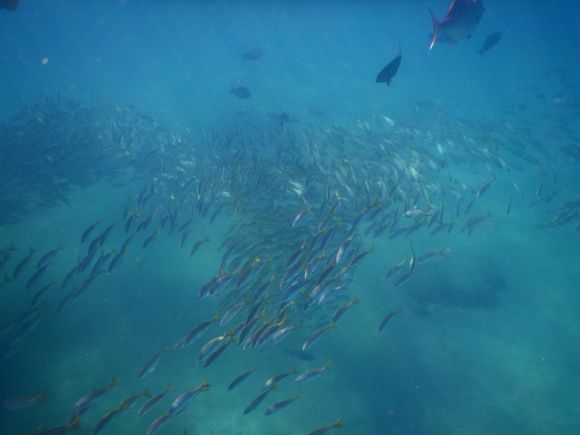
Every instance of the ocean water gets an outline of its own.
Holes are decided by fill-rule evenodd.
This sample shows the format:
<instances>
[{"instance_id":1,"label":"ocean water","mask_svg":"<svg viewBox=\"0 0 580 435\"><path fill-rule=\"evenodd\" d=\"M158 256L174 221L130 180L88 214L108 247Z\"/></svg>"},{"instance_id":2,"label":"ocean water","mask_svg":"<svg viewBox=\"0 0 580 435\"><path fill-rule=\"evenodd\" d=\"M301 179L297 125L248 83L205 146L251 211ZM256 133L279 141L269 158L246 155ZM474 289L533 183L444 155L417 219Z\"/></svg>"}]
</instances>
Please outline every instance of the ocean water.
<instances>
[{"instance_id":1,"label":"ocean water","mask_svg":"<svg viewBox=\"0 0 580 435\"><path fill-rule=\"evenodd\" d=\"M331 430L347 435L580 434L580 253L580 54L578 50L580 7L574 0L538 2L483 0L485 11L471 38L428 49L432 25L429 8L441 19L450 1L353 1L21 0L15 10L0 9L0 346L0 434L35 434L60 426L64 432L92 434L103 416L146 388L154 395L172 386L158 406L145 416L136 415L145 398L120 413L98 433L144 434L181 393L207 380L211 386L157 432L170 434L279 435L308 434L341 418L343 427ZM294 373L280 381L256 409L244 415L244 410L262 391L265 380L279 373L320 368L330 366L317 378L297 385ZM254 318L256 339L260 328L292 329L281 342L239 343L242 330ZM80 397L109 384L114 376L119 384L80 413L80 429L68 424ZM225 351L204 367L196 359L204 343L225 333ZM176 351L173 344L196 325L219 317L193 345ZM390 86L374 82L378 72L396 56L400 45L403 60ZM352 303L348 312L305 353L298 352L309 337L329 325L336 309ZM167 345L154 372L136 379L145 362ZM490 33L502 32L501 40L483 55L477 53ZM300 395L296 401L272 415L264 415L270 405ZM251 90L251 98L238 98L230 89L241 85ZM216 277L228 278L207 294L199 293ZM253 373L229 392L231 380L251 369ZM63 284L68 273L86 260L88 267ZM264 53L258 60L243 59L253 47ZM327 302L311 292L318 285L330 295ZM238 304L241 310L227 323L222 316ZM56 247L62 249L39 265L40 258ZM83 244L81 234L99 220ZM404 259L404 263L391 278L387 272ZM394 314L379 334L378 327L388 314ZM38 297L36 293L53 280L54 285ZM90 243L96 239L94 255L87 258ZM408 273L411 278L399 286L396 281Z\"/></svg>"}]
</instances>

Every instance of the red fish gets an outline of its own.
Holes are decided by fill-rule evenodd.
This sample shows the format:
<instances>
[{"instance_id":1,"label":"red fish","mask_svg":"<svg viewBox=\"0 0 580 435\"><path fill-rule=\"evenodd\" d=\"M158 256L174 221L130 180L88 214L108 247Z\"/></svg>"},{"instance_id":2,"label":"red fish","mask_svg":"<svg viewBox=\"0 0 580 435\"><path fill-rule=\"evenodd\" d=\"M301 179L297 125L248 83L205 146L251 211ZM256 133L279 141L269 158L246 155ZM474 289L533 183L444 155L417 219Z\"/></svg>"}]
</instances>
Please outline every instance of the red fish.
<instances>
[{"instance_id":1,"label":"red fish","mask_svg":"<svg viewBox=\"0 0 580 435\"><path fill-rule=\"evenodd\" d=\"M436 42L454 44L463 40L470 39L482 17L484 11L484 7L481 0L453 0L444 18L440 21L436 18L431 10L430 11L434 28L429 50L433 48Z\"/></svg>"}]
</instances>

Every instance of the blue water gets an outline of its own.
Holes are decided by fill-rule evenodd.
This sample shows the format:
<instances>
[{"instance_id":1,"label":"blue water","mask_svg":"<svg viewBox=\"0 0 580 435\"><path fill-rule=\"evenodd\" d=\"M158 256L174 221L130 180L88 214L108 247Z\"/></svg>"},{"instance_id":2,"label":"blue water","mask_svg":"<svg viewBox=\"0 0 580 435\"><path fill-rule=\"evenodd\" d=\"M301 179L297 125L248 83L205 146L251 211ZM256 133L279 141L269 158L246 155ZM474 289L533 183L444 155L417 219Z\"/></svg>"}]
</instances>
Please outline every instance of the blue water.
<instances>
[{"instance_id":1,"label":"blue water","mask_svg":"<svg viewBox=\"0 0 580 435\"><path fill-rule=\"evenodd\" d=\"M81 416L81 433L91 433L102 416L147 386L154 395L170 384L172 389L153 413L138 418L135 408L120 414L101 433L142 434L179 394L207 379L212 386L181 414L172 418L160 433L302 435L342 418L342 434L580 434L580 368L579 283L580 206L571 209L570 221L543 228L580 195L580 54L578 50L580 7L576 1L536 2L485 0L486 12L471 39L427 50L432 26L428 8L441 18L449 1L280 1L22 0L15 11L0 10L0 174L0 249L16 244L0 275L10 277L31 246L39 250L21 276L0 287L0 326L12 324L27 309L36 290L53 279L57 284L40 299L48 303L37 327L24 337L15 354L5 355L10 333L0 336L4 356L0 362L0 434L27 434L66 424L77 399L117 378L119 385ZM347 297L361 299L310 351L315 359L306 361L290 355L346 298L303 319L298 330L281 343L244 351L233 344L208 369L196 365L196 354L206 341L234 327L213 325L203 338L184 350L166 352L152 374L138 381L135 377L147 359L232 303L224 294L198 300L197 291L220 272L224 242L242 222L247 224L242 234L269 247L246 257L288 255L286 243L302 243L290 230L295 214L306 205L289 188L288 180L323 184L335 174L356 192L341 194L348 222L365 206L364 181L377 182L379 169L367 150L380 144L393 148L401 160L389 162L405 180L414 178L435 209L444 202L446 220L453 216L458 196L463 210L479 187L493 176L498 178L474 204L471 216L491 213L469 236L460 230L469 216L458 218L452 231L430 235L430 228L397 237L362 232L376 221L361 223L361 243L374 251L354 267L343 291ZM47 120L30 108L39 102L72 101L90 110L144 114L163 130L158 136L139 133L142 124L130 120L138 146L151 140L186 137L188 156L174 154L168 144L164 165L140 152L128 173L115 173L107 166L87 183L80 172L67 179L66 200L37 204L32 180L58 178L63 167L73 170L90 147L100 142L98 135L69 151L73 157L50 173L38 170L49 148L71 139L40 127ZM123 212L130 197L133 202L145 184L167 194L154 197L138 218L142 219L157 203L163 211L175 200L164 190L182 160L196 161L195 184L201 179L221 196L224 189L234 195L214 221L195 213L186 249L180 247L181 234L163 228L151 246L141 247L156 225L135 236L119 268L99 276L87 291L59 313L57 307L72 288L60 289L64 275L84 257L88 243L80 244L81 233L99 218L102 222L90 240L112 222L117 223L105 245L116 256L125 240ZM301 171L314 157L278 163L271 157L289 135L299 143L317 143L331 176L303 180ZM238 147L255 147L268 164L257 169L244 160L240 170L233 149L220 154L225 170L213 170L210 147L233 131L249 139ZM296 386L291 378L282 381L257 410L241 415L269 377L294 368L301 370L323 367L330 360L333 367L309 383ZM448 248L448 254L418 266L412 280L398 288L384 274L409 253L411 244L417 254ZM396 55L400 42L403 62L390 87L375 83L376 74ZM58 246L63 247L34 288L25 288L41 255ZM265 201L270 183L250 181L262 169L288 188L276 192L280 203ZM517 158L513 152L499 152L508 164L495 166L484 157L509 147L535 157L537 164ZM21 410L6 409L7 399L45 394L47 398ZM501 30L502 40L481 57L476 53L489 33ZM269 417L263 414L267 407L302 392L297 402ZM357 141L325 141L333 127L352 133ZM256 371L232 392L226 388L235 377L252 368ZM376 330L383 317L399 307L404 308L379 335ZM232 86L248 86L253 97L242 100L229 93ZM91 121L90 130L108 134L112 121ZM255 46L265 53L256 61L244 60L242 54ZM211 239L191 258L187 249L207 235ZM414 195L403 192L408 201L392 207L399 213L409 209ZM80 117L64 131L82 132L86 118ZM439 159L449 166L438 172L428 165ZM273 227L288 240L279 241L265 230ZM365 176L348 178L349 163ZM240 177L226 186L230 168ZM196 199L196 189L175 195ZM294 122L278 122L280 113L287 113ZM25 139L19 132L34 131L34 139ZM341 156L340 164L330 165L332 155ZM13 120L18 112L28 124ZM413 222L403 217L399 228Z\"/></svg>"}]
</instances>

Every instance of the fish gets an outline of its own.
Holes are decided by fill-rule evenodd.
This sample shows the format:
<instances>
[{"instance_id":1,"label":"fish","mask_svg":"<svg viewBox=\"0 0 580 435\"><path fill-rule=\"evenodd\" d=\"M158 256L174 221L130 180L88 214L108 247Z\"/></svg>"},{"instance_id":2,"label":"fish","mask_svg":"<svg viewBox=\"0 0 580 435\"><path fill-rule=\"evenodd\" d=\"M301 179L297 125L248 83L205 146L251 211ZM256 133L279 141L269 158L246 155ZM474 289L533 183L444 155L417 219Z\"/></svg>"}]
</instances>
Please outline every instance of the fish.
<instances>
[{"instance_id":1,"label":"fish","mask_svg":"<svg viewBox=\"0 0 580 435\"><path fill-rule=\"evenodd\" d=\"M30 262L33 256L36 252L36 249L33 247L31 247L28 255L21 260L15 268L14 272L13 273L13 277L16 278L19 276Z\"/></svg>"},{"instance_id":2,"label":"fish","mask_svg":"<svg viewBox=\"0 0 580 435\"><path fill-rule=\"evenodd\" d=\"M244 86L240 86L234 87L233 85L230 89L230 94L232 94L236 97L240 99L248 99L252 97L252 93L251 93L250 89Z\"/></svg>"},{"instance_id":3,"label":"fish","mask_svg":"<svg viewBox=\"0 0 580 435\"><path fill-rule=\"evenodd\" d=\"M316 429L308 434L309 435L323 435L334 429L340 428L344 427L341 419L339 417L334 423L320 427L320 428Z\"/></svg>"},{"instance_id":4,"label":"fish","mask_svg":"<svg viewBox=\"0 0 580 435\"><path fill-rule=\"evenodd\" d=\"M297 373L297 369L293 369L287 372L283 372L269 378L265 383L263 389L266 389L265 390L274 388L277 384L279 382L289 376Z\"/></svg>"},{"instance_id":5,"label":"fish","mask_svg":"<svg viewBox=\"0 0 580 435\"><path fill-rule=\"evenodd\" d=\"M502 36L502 32L494 32L490 34L489 34L485 40L480 50L476 51L481 55L482 55L488 51L496 45L500 40Z\"/></svg>"},{"instance_id":6,"label":"fish","mask_svg":"<svg viewBox=\"0 0 580 435\"><path fill-rule=\"evenodd\" d=\"M49 264L45 264L42 268L39 269L30 277L25 286L26 289L29 289L35 285L38 281L44 274L48 268Z\"/></svg>"},{"instance_id":7,"label":"fish","mask_svg":"<svg viewBox=\"0 0 580 435\"><path fill-rule=\"evenodd\" d=\"M161 415L151 423L146 432L146 435L156 435L165 425L169 419L169 418L173 417L173 413L166 413Z\"/></svg>"},{"instance_id":8,"label":"fish","mask_svg":"<svg viewBox=\"0 0 580 435\"><path fill-rule=\"evenodd\" d=\"M106 427L114 418L127 409L127 405L123 404L118 407L111 410L104 415L97 423L93 430L92 435L96 435Z\"/></svg>"},{"instance_id":9,"label":"fish","mask_svg":"<svg viewBox=\"0 0 580 435\"><path fill-rule=\"evenodd\" d=\"M30 397L16 397L3 400L0 404L0 409L7 411L14 411L24 409L29 407L39 402L46 400L46 395L43 393L38 394L38 395Z\"/></svg>"},{"instance_id":10,"label":"fish","mask_svg":"<svg viewBox=\"0 0 580 435\"><path fill-rule=\"evenodd\" d=\"M13 11L17 9L19 5L19 0L4 0L0 2L0 6L1 8L9 11Z\"/></svg>"},{"instance_id":11,"label":"fish","mask_svg":"<svg viewBox=\"0 0 580 435\"><path fill-rule=\"evenodd\" d=\"M336 324L346 313L353 304L359 304L360 301L356 298L354 298L338 307L331 320L331 323Z\"/></svg>"},{"instance_id":12,"label":"fish","mask_svg":"<svg viewBox=\"0 0 580 435\"><path fill-rule=\"evenodd\" d=\"M140 416L146 415L148 413L163 399L172 388L169 384L163 391L152 397L141 405L141 406L137 412L137 415Z\"/></svg>"},{"instance_id":13,"label":"fish","mask_svg":"<svg viewBox=\"0 0 580 435\"><path fill-rule=\"evenodd\" d=\"M174 346L174 350L183 349L188 346L201 337L208 328L215 322L221 318L216 316L216 317L210 319L202 322L194 327L184 336L177 341Z\"/></svg>"},{"instance_id":14,"label":"fish","mask_svg":"<svg viewBox=\"0 0 580 435\"><path fill-rule=\"evenodd\" d=\"M129 397L124 401L122 403L119 407L124 409L125 410L132 408L139 399L146 397L150 398L151 396L150 392L148 388L146 388L141 392L136 394Z\"/></svg>"},{"instance_id":15,"label":"fish","mask_svg":"<svg viewBox=\"0 0 580 435\"><path fill-rule=\"evenodd\" d=\"M264 391L254 398L246 407L243 412L243 415L247 415L260 405L263 401L273 390L273 388L269 388Z\"/></svg>"},{"instance_id":16,"label":"fish","mask_svg":"<svg viewBox=\"0 0 580 435\"><path fill-rule=\"evenodd\" d=\"M53 249L42 256L37 263L36 269L40 269L46 265L56 256L58 252L65 248L62 246L56 247L58 248Z\"/></svg>"},{"instance_id":17,"label":"fish","mask_svg":"<svg viewBox=\"0 0 580 435\"><path fill-rule=\"evenodd\" d=\"M449 44L454 44L470 38L473 34L483 15L485 9L481 0L453 0L444 18L440 22L429 8L433 24L433 33L429 47L430 52L437 42Z\"/></svg>"},{"instance_id":18,"label":"fish","mask_svg":"<svg viewBox=\"0 0 580 435\"><path fill-rule=\"evenodd\" d=\"M294 382L298 384L315 379L321 375L327 370L332 367L332 363L330 361L322 367L309 370L305 371L301 373L295 378Z\"/></svg>"},{"instance_id":19,"label":"fish","mask_svg":"<svg viewBox=\"0 0 580 435\"><path fill-rule=\"evenodd\" d=\"M169 351L169 346L165 345L163 348L148 359L139 372L136 379L140 379L151 373L156 369L162 355Z\"/></svg>"},{"instance_id":20,"label":"fish","mask_svg":"<svg viewBox=\"0 0 580 435\"><path fill-rule=\"evenodd\" d=\"M384 329L389 321L395 316L403 313L403 308L399 308L395 310L386 315L379 325L378 330L379 334Z\"/></svg>"},{"instance_id":21,"label":"fish","mask_svg":"<svg viewBox=\"0 0 580 435\"><path fill-rule=\"evenodd\" d=\"M378 74L376 78L376 83L386 83L389 87L392 81L392 80L396 75L399 69L401 63L402 57L401 44L399 44L399 49L398 53Z\"/></svg>"},{"instance_id":22,"label":"fish","mask_svg":"<svg viewBox=\"0 0 580 435\"><path fill-rule=\"evenodd\" d=\"M311 361L315 359L315 355L306 351L302 351L301 349L296 350L287 348L284 348L284 352L298 359L305 361Z\"/></svg>"},{"instance_id":23,"label":"fish","mask_svg":"<svg viewBox=\"0 0 580 435\"><path fill-rule=\"evenodd\" d=\"M184 411L191 401L201 393L209 391L210 385L206 380L199 385L187 390L177 397L172 403L170 407L169 413L172 415L178 415Z\"/></svg>"},{"instance_id":24,"label":"fish","mask_svg":"<svg viewBox=\"0 0 580 435\"><path fill-rule=\"evenodd\" d=\"M258 47L254 47L243 54L243 59L248 60L252 60L254 61L259 59L263 57L264 53L263 50Z\"/></svg>"},{"instance_id":25,"label":"fish","mask_svg":"<svg viewBox=\"0 0 580 435\"><path fill-rule=\"evenodd\" d=\"M268 416L273 414L288 406L300 398L302 394L300 391L297 395L288 399L277 402L272 405L266 409L265 414L266 415Z\"/></svg>"},{"instance_id":26,"label":"fish","mask_svg":"<svg viewBox=\"0 0 580 435\"><path fill-rule=\"evenodd\" d=\"M245 372L238 376L229 384L228 389L228 390L232 390L248 378L248 377L256 370L252 369Z\"/></svg>"},{"instance_id":27,"label":"fish","mask_svg":"<svg viewBox=\"0 0 580 435\"><path fill-rule=\"evenodd\" d=\"M318 342L324 333L335 327L335 323L330 323L328 326L321 328L317 330L310 336L306 339L302 346L301 350L304 351L308 350Z\"/></svg>"},{"instance_id":28,"label":"fish","mask_svg":"<svg viewBox=\"0 0 580 435\"><path fill-rule=\"evenodd\" d=\"M95 227L101 223L103 222L100 220L98 220L92 224L85 229L82 234L81 239L81 244L84 244L85 242L93 231Z\"/></svg>"},{"instance_id":29,"label":"fish","mask_svg":"<svg viewBox=\"0 0 580 435\"><path fill-rule=\"evenodd\" d=\"M35 435L61 435L73 431L80 430L82 426L81 425L80 416L78 413L74 413L72 418L66 425L52 428L46 430L41 427Z\"/></svg>"},{"instance_id":30,"label":"fish","mask_svg":"<svg viewBox=\"0 0 580 435\"><path fill-rule=\"evenodd\" d=\"M99 399L107 395L109 391L113 388L118 385L117 381L114 376L108 385L98 389L94 389L90 392L80 398L75 404L73 408L75 412L81 412L89 408Z\"/></svg>"}]
</instances>

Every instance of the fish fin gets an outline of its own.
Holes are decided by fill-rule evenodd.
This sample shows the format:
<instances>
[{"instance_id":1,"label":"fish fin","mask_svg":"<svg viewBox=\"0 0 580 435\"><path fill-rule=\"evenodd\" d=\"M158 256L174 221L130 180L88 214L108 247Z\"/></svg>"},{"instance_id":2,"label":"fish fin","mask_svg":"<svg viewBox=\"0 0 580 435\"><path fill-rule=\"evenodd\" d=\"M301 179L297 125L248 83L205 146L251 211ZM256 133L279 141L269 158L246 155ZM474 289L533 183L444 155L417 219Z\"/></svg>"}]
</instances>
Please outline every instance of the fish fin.
<instances>
[{"instance_id":1,"label":"fish fin","mask_svg":"<svg viewBox=\"0 0 580 435\"><path fill-rule=\"evenodd\" d=\"M147 397L151 397L151 394L149 388L145 388L142 394L143 396Z\"/></svg>"},{"instance_id":2,"label":"fish fin","mask_svg":"<svg viewBox=\"0 0 580 435\"><path fill-rule=\"evenodd\" d=\"M440 23L438 19L435 16L430 8L429 7L429 11L432 19L433 25L433 35L430 43L429 50L430 51L432 50L438 38L439 27Z\"/></svg>"},{"instance_id":3,"label":"fish fin","mask_svg":"<svg viewBox=\"0 0 580 435\"><path fill-rule=\"evenodd\" d=\"M335 423L333 423L332 427L335 428L342 428L343 426L342 419L340 418L338 418Z\"/></svg>"},{"instance_id":4,"label":"fish fin","mask_svg":"<svg viewBox=\"0 0 580 435\"><path fill-rule=\"evenodd\" d=\"M117 380L115 376L112 379L109 387L112 388L119 385Z\"/></svg>"},{"instance_id":5,"label":"fish fin","mask_svg":"<svg viewBox=\"0 0 580 435\"><path fill-rule=\"evenodd\" d=\"M41 392L36 398L37 401L43 401L47 400L47 397L45 393L43 392Z\"/></svg>"}]
</instances>

